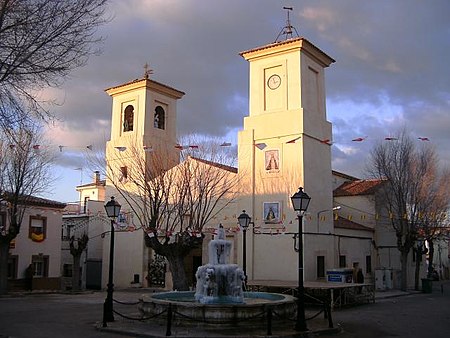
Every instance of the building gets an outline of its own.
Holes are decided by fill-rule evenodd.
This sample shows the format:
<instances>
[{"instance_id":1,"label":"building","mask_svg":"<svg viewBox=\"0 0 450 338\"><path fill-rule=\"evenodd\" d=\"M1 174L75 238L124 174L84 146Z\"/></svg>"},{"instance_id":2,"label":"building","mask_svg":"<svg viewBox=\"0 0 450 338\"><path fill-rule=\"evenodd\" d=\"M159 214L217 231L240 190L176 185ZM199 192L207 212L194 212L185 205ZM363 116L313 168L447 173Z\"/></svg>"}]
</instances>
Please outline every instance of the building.
<instances>
[{"instance_id":1,"label":"building","mask_svg":"<svg viewBox=\"0 0 450 338\"><path fill-rule=\"evenodd\" d=\"M238 166L236 174L240 177L241 187L237 201L221 212L206 228L214 228L221 222L227 230L229 238L235 240L233 262L243 265L242 232L236 231L237 217L244 209L252 218L253 223L247 234L247 273L249 282L260 284L281 282L296 285L298 276L297 264L298 256L294 249L295 242L292 235L298 233L298 218L291 205L290 197L302 186L312 199L307 214L303 217L304 279L308 282L326 281L328 270L343 268L355 270L361 268L367 281L376 281L376 271L383 271L381 289L397 286L398 254L395 250L395 235L373 215L381 214L382 202L377 196L377 189L383 182L357 179L331 170L332 127L326 116L325 93L325 69L334 63L334 59L304 38L297 37L247 50L239 54L249 63L249 116L244 118L243 128L238 134ZM118 161L118 154L130 159L136 155L131 150L138 152L146 164L150 163L150 153L163 161L164 171L178 166L180 148L176 138L176 102L183 97L183 92L150 79L146 75L142 78L105 90L112 98L112 115L111 138L107 144L106 159L110 176L126 183L134 176L133 165ZM146 245L143 231L125 231L117 235L115 249L115 285L126 287L137 281L144 283L154 254ZM196 266L207 261L206 242L212 237L206 236L202 252L196 252L185 262L188 271L195 271ZM123 204L124 213L133 229L141 227L133 221L133 210ZM109 241L103 241L103 263L108 261ZM106 180L107 195L115 195L113 185ZM102 285L106 285L107 264L103 264Z\"/></svg>"},{"instance_id":2,"label":"building","mask_svg":"<svg viewBox=\"0 0 450 338\"><path fill-rule=\"evenodd\" d=\"M36 197L28 197L27 204L20 231L16 238L11 242L10 246L8 266L8 276L10 289L21 289L30 288L29 282L32 274L32 284L31 288L34 290L59 290L61 287L61 276L60 272L61 254L61 235L62 213L66 205L64 203ZM1 224L6 224L7 218L6 206L2 205L0 211Z\"/></svg>"},{"instance_id":3,"label":"building","mask_svg":"<svg viewBox=\"0 0 450 338\"><path fill-rule=\"evenodd\" d=\"M79 286L83 289L102 289L102 283L103 238L108 231L110 224L110 220L106 217L104 209L105 199L105 180L100 180L100 174L97 170L94 174L92 183L77 186L76 189L80 194L79 202L68 204L64 211L62 227L61 267L62 287L65 290L72 289L72 280L74 259L70 252L69 242L71 237L80 238L83 234L87 234L89 239L86 249L81 256L80 272L80 277Z\"/></svg>"}]
</instances>

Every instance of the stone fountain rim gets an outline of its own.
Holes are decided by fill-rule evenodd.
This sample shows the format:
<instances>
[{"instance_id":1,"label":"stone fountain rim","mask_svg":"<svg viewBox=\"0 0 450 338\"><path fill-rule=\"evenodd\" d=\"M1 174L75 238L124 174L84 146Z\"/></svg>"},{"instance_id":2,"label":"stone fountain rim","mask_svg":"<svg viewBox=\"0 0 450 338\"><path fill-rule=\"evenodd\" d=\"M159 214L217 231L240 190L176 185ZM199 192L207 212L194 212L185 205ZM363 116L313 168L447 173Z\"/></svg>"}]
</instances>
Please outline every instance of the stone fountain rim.
<instances>
[{"instance_id":1,"label":"stone fountain rim","mask_svg":"<svg viewBox=\"0 0 450 338\"><path fill-rule=\"evenodd\" d=\"M244 292L244 300L247 298L256 298L264 300L259 303L253 303L249 304L245 303L211 303L205 304L197 302L194 299L195 291L165 291L142 296L139 300L146 303L151 302L157 304L166 305L172 304L187 307L202 307L215 308L219 307L222 308L231 307L229 308L238 307L251 307L269 305L275 306L296 301L296 298L290 295L276 293L262 292ZM181 295L192 295L193 302L179 301L171 299L164 299L153 297L156 296L163 296L166 295L172 295L176 294ZM271 300L266 297L270 295L281 297L283 299Z\"/></svg>"}]
</instances>

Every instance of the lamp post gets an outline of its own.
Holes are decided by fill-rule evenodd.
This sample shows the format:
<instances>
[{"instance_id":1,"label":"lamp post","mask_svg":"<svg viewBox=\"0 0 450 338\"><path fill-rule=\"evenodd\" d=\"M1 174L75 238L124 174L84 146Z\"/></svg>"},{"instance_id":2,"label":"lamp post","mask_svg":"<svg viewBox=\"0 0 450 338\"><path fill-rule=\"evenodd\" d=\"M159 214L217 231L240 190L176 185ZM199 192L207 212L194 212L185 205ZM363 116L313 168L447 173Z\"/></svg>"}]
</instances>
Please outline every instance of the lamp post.
<instances>
[{"instance_id":1,"label":"lamp post","mask_svg":"<svg viewBox=\"0 0 450 338\"><path fill-rule=\"evenodd\" d=\"M111 219L111 233L110 246L109 267L109 271L107 289L107 296L104 303L103 310L103 327L107 327L107 322L114 322L113 307L113 273L114 251L114 225L115 219L119 216L121 205L111 197L111 200L107 202L104 206L108 217Z\"/></svg>"},{"instance_id":2,"label":"lamp post","mask_svg":"<svg viewBox=\"0 0 450 338\"><path fill-rule=\"evenodd\" d=\"M307 331L306 321L305 316L305 309L304 305L305 301L305 296L303 274L303 241L302 237L303 227L302 225L303 221L303 215L306 211L308 207L311 198L304 192L301 186L298 191L291 198L292 204L294 209L297 213L299 222L298 227L298 277L297 312L297 318L295 328L298 331Z\"/></svg>"},{"instance_id":3,"label":"lamp post","mask_svg":"<svg viewBox=\"0 0 450 338\"><path fill-rule=\"evenodd\" d=\"M238 221L239 225L243 232L243 262L244 282L244 287L246 287L247 283L246 262L246 232L248 228L251 221L251 217L243 210L241 214L238 217Z\"/></svg>"}]
</instances>

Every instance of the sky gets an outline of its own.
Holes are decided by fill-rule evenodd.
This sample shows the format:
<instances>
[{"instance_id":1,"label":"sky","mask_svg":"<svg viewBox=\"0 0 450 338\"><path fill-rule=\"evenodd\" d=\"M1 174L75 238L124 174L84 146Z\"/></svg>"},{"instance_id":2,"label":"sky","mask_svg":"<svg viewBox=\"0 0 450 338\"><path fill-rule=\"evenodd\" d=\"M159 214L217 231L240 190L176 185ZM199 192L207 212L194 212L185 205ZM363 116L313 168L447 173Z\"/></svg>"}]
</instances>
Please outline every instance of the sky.
<instances>
[{"instance_id":1,"label":"sky","mask_svg":"<svg viewBox=\"0 0 450 338\"><path fill-rule=\"evenodd\" d=\"M104 89L143 77L146 62L153 71L151 78L187 93L178 103L178 136L198 134L236 144L238 131L242 129L244 115L248 117L248 62L239 56L239 52L274 42L286 22L286 12L282 6L293 7L290 18L300 37L304 37L336 60L326 71L327 119L333 124L332 169L364 179L369 154L374 145L393 135L401 128L406 128L419 143L425 142L435 148L443 165L450 166L450 65L450 0L379 0L375 1L335 0L112 0L108 8L111 20L97 31L104 39L100 46L102 53L91 57L87 65L73 72L68 80L59 88L47 89L42 96L58 102L52 109L58 120L47 126L47 136L58 155L55 170L56 180L52 189L45 197L63 202L78 201L77 185L92 182L92 170L85 158L88 144L94 151L103 149L110 136L111 100ZM430 141L420 141L418 137L426 137ZM361 142L351 140L363 137Z\"/></svg>"}]
</instances>

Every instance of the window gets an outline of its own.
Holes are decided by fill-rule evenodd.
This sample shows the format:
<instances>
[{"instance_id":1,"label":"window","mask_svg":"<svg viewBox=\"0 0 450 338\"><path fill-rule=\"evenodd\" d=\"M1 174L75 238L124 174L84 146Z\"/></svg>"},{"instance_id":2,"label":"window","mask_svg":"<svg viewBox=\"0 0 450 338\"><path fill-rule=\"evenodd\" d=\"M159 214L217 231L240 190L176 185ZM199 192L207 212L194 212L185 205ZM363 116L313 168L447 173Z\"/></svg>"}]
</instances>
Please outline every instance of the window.
<instances>
[{"instance_id":1,"label":"window","mask_svg":"<svg viewBox=\"0 0 450 338\"><path fill-rule=\"evenodd\" d=\"M134 108L132 105L128 105L125 109L124 112L123 132L133 131L134 112Z\"/></svg>"},{"instance_id":2,"label":"window","mask_svg":"<svg viewBox=\"0 0 450 338\"><path fill-rule=\"evenodd\" d=\"M317 278L324 278L325 276L325 256L317 256Z\"/></svg>"},{"instance_id":3,"label":"window","mask_svg":"<svg viewBox=\"0 0 450 338\"><path fill-rule=\"evenodd\" d=\"M5 226L6 228L6 213L4 212L0 212L0 232Z\"/></svg>"},{"instance_id":4,"label":"window","mask_svg":"<svg viewBox=\"0 0 450 338\"><path fill-rule=\"evenodd\" d=\"M160 106L158 106L155 108L154 121L154 127L160 129L165 129L165 113L164 109Z\"/></svg>"},{"instance_id":5,"label":"window","mask_svg":"<svg viewBox=\"0 0 450 338\"><path fill-rule=\"evenodd\" d=\"M34 271L33 277L36 277L40 278L44 277L48 277L48 270L49 256L39 255L33 255L32 258L32 263Z\"/></svg>"},{"instance_id":6,"label":"window","mask_svg":"<svg viewBox=\"0 0 450 338\"><path fill-rule=\"evenodd\" d=\"M8 258L8 279L17 279L17 273L18 259L18 255L10 255Z\"/></svg>"},{"instance_id":7,"label":"window","mask_svg":"<svg viewBox=\"0 0 450 338\"><path fill-rule=\"evenodd\" d=\"M38 216L30 216L29 231L29 237L32 241L37 242L41 242L45 240L46 236L46 223L47 219L48 218L37 215Z\"/></svg>"},{"instance_id":8,"label":"window","mask_svg":"<svg viewBox=\"0 0 450 338\"><path fill-rule=\"evenodd\" d=\"M341 268L345 268L346 266L346 256L344 255L340 255L339 258L339 267Z\"/></svg>"},{"instance_id":9,"label":"window","mask_svg":"<svg viewBox=\"0 0 450 338\"><path fill-rule=\"evenodd\" d=\"M87 209L89 198L90 197L84 197L83 213L87 213L88 210Z\"/></svg>"},{"instance_id":10,"label":"window","mask_svg":"<svg viewBox=\"0 0 450 338\"><path fill-rule=\"evenodd\" d=\"M366 257L366 273L371 273L372 271L371 261L371 257L372 256L368 255Z\"/></svg>"},{"instance_id":11,"label":"window","mask_svg":"<svg viewBox=\"0 0 450 338\"><path fill-rule=\"evenodd\" d=\"M63 267L63 277L72 277L73 265L71 264L64 264Z\"/></svg>"}]
</instances>

